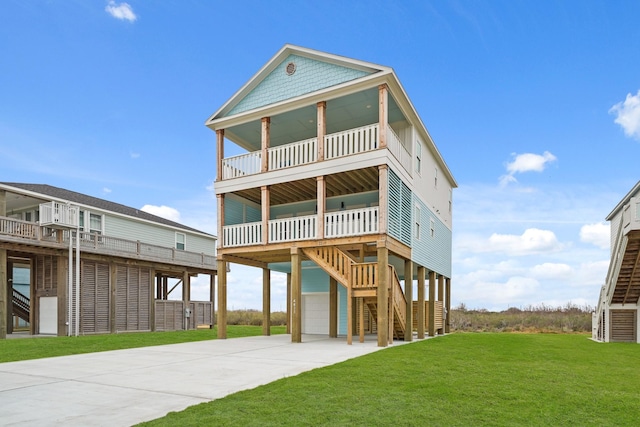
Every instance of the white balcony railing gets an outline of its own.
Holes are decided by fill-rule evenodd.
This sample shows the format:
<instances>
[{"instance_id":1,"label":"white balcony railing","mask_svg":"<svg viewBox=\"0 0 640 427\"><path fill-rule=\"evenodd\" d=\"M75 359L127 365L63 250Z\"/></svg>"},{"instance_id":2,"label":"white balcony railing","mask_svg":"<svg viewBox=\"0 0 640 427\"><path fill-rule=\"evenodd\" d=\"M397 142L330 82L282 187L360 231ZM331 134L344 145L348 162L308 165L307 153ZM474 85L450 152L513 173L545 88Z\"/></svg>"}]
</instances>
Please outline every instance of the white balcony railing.
<instances>
[{"instance_id":1,"label":"white balcony railing","mask_svg":"<svg viewBox=\"0 0 640 427\"><path fill-rule=\"evenodd\" d=\"M307 216L294 217L274 220L269 221L269 242L272 243L305 240L313 239L317 237L317 215L311 215Z\"/></svg>"},{"instance_id":2,"label":"white balcony railing","mask_svg":"<svg viewBox=\"0 0 640 427\"><path fill-rule=\"evenodd\" d=\"M262 156L260 151L258 151L223 159L222 163L223 171L223 179L228 179L260 173L261 168L261 160Z\"/></svg>"},{"instance_id":3,"label":"white balcony railing","mask_svg":"<svg viewBox=\"0 0 640 427\"><path fill-rule=\"evenodd\" d=\"M379 218L378 207L361 208L324 214L324 230L326 238L332 238L374 234L379 232L378 218ZM279 219L269 221L269 243L309 240L317 238L317 215L304 216ZM223 247L235 247L262 244L262 222L257 222L223 226Z\"/></svg>"},{"instance_id":4,"label":"white balcony railing","mask_svg":"<svg viewBox=\"0 0 640 427\"><path fill-rule=\"evenodd\" d=\"M328 159L336 158L364 152L372 151L378 148L378 123L331 134L325 136L325 158Z\"/></svg>"},{"instance_id":5,"label":"white balcony railing","mask_svg":"<svg viewBox=\"0 0 640 427\"><path fill-rule=\"evenodd\" d=\"M260 244L262 243L262 222L251 222L253 223L248 223L226 226L223 227L223 246L228 247L233 247Z\"/></svg>"},{"instance_id":6,"label":"white balcony railing","mask_svg":"<svg viewBox=\"0 0 640 427\"><path fill-rule=\"evenodd\" d=\"M355 209L329 213L325 215L325 237L329 238L361 235L368 234L373 234L378 232L378 207L371 207L369 208Z\"/></svg>"},{"instance_id":7,"label":"white balcony railing","mask_svg":"<svg viewBox=\"0 0 640 427\"><path fill-rule=\"evenodd\" d=\"M268 164L269 170L274 170L301 165L311 163L317 161L317 138L312 138L307 140L296 142L289 144L268 148Z\"/></svg>"},{"instance_id":8,"label":"white balcony railing","mask_svg":"<svg viewBox=\"0 0 640 427\"><path fill-rule=\"evenodd\" d=\"M411 167L412 159L411 155L407 149L401 143L400 139L390 126L387 126L387 147L400 163L407 172L412 176L412 169Z\"/></svg>"},{"instance_id":9,"label":"white balcony railing","mask_svg":"<svg viewBox=\"0 0 640 427\"><path fill-rule=\"evenodd\" d=\"M39 205L40 219L40 223L44 226L58 227L73 228L77 228L79 224L79 209L77 206L51 201L52 202L43 203Z\"/></svg>"}]
</instances>

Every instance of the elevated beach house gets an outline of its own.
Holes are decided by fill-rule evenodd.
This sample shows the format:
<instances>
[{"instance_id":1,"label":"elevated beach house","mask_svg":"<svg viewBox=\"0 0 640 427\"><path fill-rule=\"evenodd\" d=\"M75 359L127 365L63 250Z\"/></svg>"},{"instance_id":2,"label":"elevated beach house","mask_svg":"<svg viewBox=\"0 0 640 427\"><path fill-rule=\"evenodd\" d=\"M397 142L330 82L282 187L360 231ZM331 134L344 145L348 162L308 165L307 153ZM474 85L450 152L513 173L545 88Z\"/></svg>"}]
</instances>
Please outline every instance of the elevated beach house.
<instances>
[{"instance_id":1,"label":"elevated beach house","mask_svg":"<svg viewBox=\"0 0 640 427\"><path fill-rule=\"evenodd\" d=\"M611 258L605 284L601 289L597 306L593 316L593 338L600 341L609 342L640 342L638 334L639 322L638 312L640 307L640 181L631 190L616 206L606 219L610 222L611 250Z\"/></svg>"},{"instance_id":2,"label":"elevated beach house","mask_svg":"<svg viewBox=\"0 0 640 427\"><path fill-rule=\"evenodd\" d=\"M190 297L190 279L200 274L209 275L212 298L216 272L215 237L211 235L130 207L49 185L2 182L0 186L0 338L17 331L34 334L73 335L194 328L213 325L213 301L192 301ZM182 296L168 298L175 286L182 290Z\"/></svg>"},{"instance_id":3,"label":"elevated beach house","mask_svg":"<svg viewBox=\"0 0 640 427\"><path fill-rule=\"evenodd\" d=\"M264 325L269 324L270 270L287 273L288 286L287 309L291 321L289 329L293 342L300 342L303 334L327 334L332 337L343 336L350 344L355 333L364 341L366 333L376 333L379 347L398 339L411 340L415 329L419 337L447 332L449 323L447 315L450 298L452 227L452 191L457 184L395 74L391 68L287 44L205 122L217 135L217 178L215 184L218 208L218 337L226 337L227 263L238 263L263 269Z\"/></svg>"}]
</instances>

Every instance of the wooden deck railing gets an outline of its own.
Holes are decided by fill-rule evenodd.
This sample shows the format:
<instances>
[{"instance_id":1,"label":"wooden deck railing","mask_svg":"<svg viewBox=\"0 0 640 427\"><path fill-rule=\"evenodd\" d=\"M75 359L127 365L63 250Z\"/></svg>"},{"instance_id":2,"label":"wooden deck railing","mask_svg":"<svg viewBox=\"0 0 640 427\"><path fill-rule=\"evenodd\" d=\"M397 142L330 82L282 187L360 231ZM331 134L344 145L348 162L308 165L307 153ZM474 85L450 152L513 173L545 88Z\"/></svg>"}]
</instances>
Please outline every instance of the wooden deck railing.
<instances>
[{"instance_id":1,"label":"wooden deck railing","mask_svg":"<svg viewBox=\"0 0 640 427\"><path fill-rule=\"evenodd\" d=\"M325 214L325 237L329 238L361 235L378 233L379 227L378 214L379 212L378 207L370 207L368 208L354 209L329 213Z\"/></svg>"},{"instance_id":2,"label":"wooden deck railing","mask_svg":"<svg viewBox=\"0 0 640 427\"><path fill-rule=\"evenodd\" d=\"M378 149L378 123L331 134L325 136L325 159L331 159L371 151Z\"/></svg>"},{"instance_id":3,"label":"wooden deck railing","mask_svg":"<svg viewBox=\"0 0 640 427\"><path fill-rule=\"evenodd\" d=\"M400 281L395 269L392 265L389 265L389 281L393 296L393 302L394 308L397 313L401 323L406 327L406 298L401 286Z\"/></svg>"},{"instance_id":4,"label":"wooden deck railing","mask_svg":"<svg viewBox=\"0 0 640 427\"><path fill-rule=\"evenodd\" d=\"M135 258L181 265L200 266L209 268L217 265L216 257L208 254L185 251L181 251L174 248L150 244L142 242L106 236L98 233L80 232L80 250L94 253ZM42 227L38 224L0 216L0 240L28 243L32 245L39 245L57 248L69 248L69 235L73 236L71 244L75 245L75 231L64 230Z\"/></svg>"},{"instance_id":5,"label":"wooden deck railing","mask_svg":"<svg viewBox=\"0 0 640 427\"><path fill-rule=\"evenodd\" d=\"M249 153L243 154L227 158L224 158L222 166L223 170L222 179L227 179L260 173L261 167L261 160L262 156L260 151L256 151Z\"/></svg>"},{"instance_id":6,"label":"wooden deck railing","mask_svg":"<svg viewBox=\"0 0 640 427\"><path fill-rule=\"evenodd\" d=\"M262 222L252 222L248 223L224 226L223 229L223 247L232 247L262 244Z\"/></svg>"}]
</instances>

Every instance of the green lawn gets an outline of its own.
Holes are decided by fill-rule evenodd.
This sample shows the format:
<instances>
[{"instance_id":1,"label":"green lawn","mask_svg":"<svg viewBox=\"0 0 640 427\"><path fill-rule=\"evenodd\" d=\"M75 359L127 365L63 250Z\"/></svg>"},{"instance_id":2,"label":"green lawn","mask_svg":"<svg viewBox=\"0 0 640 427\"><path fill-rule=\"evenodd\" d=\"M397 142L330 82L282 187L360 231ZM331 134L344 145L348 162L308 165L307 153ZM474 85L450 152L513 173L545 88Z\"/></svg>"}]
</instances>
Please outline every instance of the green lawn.
<instances>
[{"instance_id":1,"label":"green lawn","mask_svg":"<svg viewBox=\"0 0 640 427\"><path fill-rule=\"evenodd\" d=\"M151 332L116 334L94 335L74 337L41 337L0 340L0 363L5 362L59 356L122 349L198 341L216 339L217 328L197 330L165 332ZM255 336L262 334L262 326L234 326L228 325L227 330L228 338ZM274 326L270 328L272 334L281 334L286 332L286 326Z\"/></svg>"},{"instance_id":2,"label":"green lawn","mask_svg":"<svg viewBox=\"0 0 640 427\"><path fill-rule=\"evenodd\" d=\"M406 345L397 345L382 351L228 396L222 399L192 407L146 424L152 426L192 426L213 425L236 426L354 426L461 426L488 425L613 426L636 425L640 419L640 346L636 344L604 344L592 342L584 335L480 333L476 334L456 334Z\"/></svg>"}]
</instances>

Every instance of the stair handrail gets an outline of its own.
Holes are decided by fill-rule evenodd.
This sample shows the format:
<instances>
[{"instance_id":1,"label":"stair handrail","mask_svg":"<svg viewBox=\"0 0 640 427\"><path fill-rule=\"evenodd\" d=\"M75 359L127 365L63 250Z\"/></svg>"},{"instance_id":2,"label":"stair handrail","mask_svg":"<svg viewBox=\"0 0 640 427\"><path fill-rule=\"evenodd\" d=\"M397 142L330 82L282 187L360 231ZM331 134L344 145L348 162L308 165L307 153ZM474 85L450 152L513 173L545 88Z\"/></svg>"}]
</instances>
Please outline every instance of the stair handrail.
<instances>
[{"instance_id":1,"label":"stair handrail","mask_svg":"<svg viewBox=\"0 0 640 427\"><path fill-rule=\"evenodd\" d=\"M393 265L389 265L389 283L393 293L393 302L396 310L398 311L399 317L403 324L406 329L406 298L401 286L399 278L395 269Z\"/></svg>"},{"instance_id":2,"label":"stair handrail","mask_svg":"<svg viewBox=\"0 0 640 427\"><path fill-rule=\"evenodd\" d=\"M15 289L11 289L13 290L13 299L12 301L14 305L17 305L27 311L31 310L30 309L30 298L21 293Z\"/></svg>"}]
</instances>

